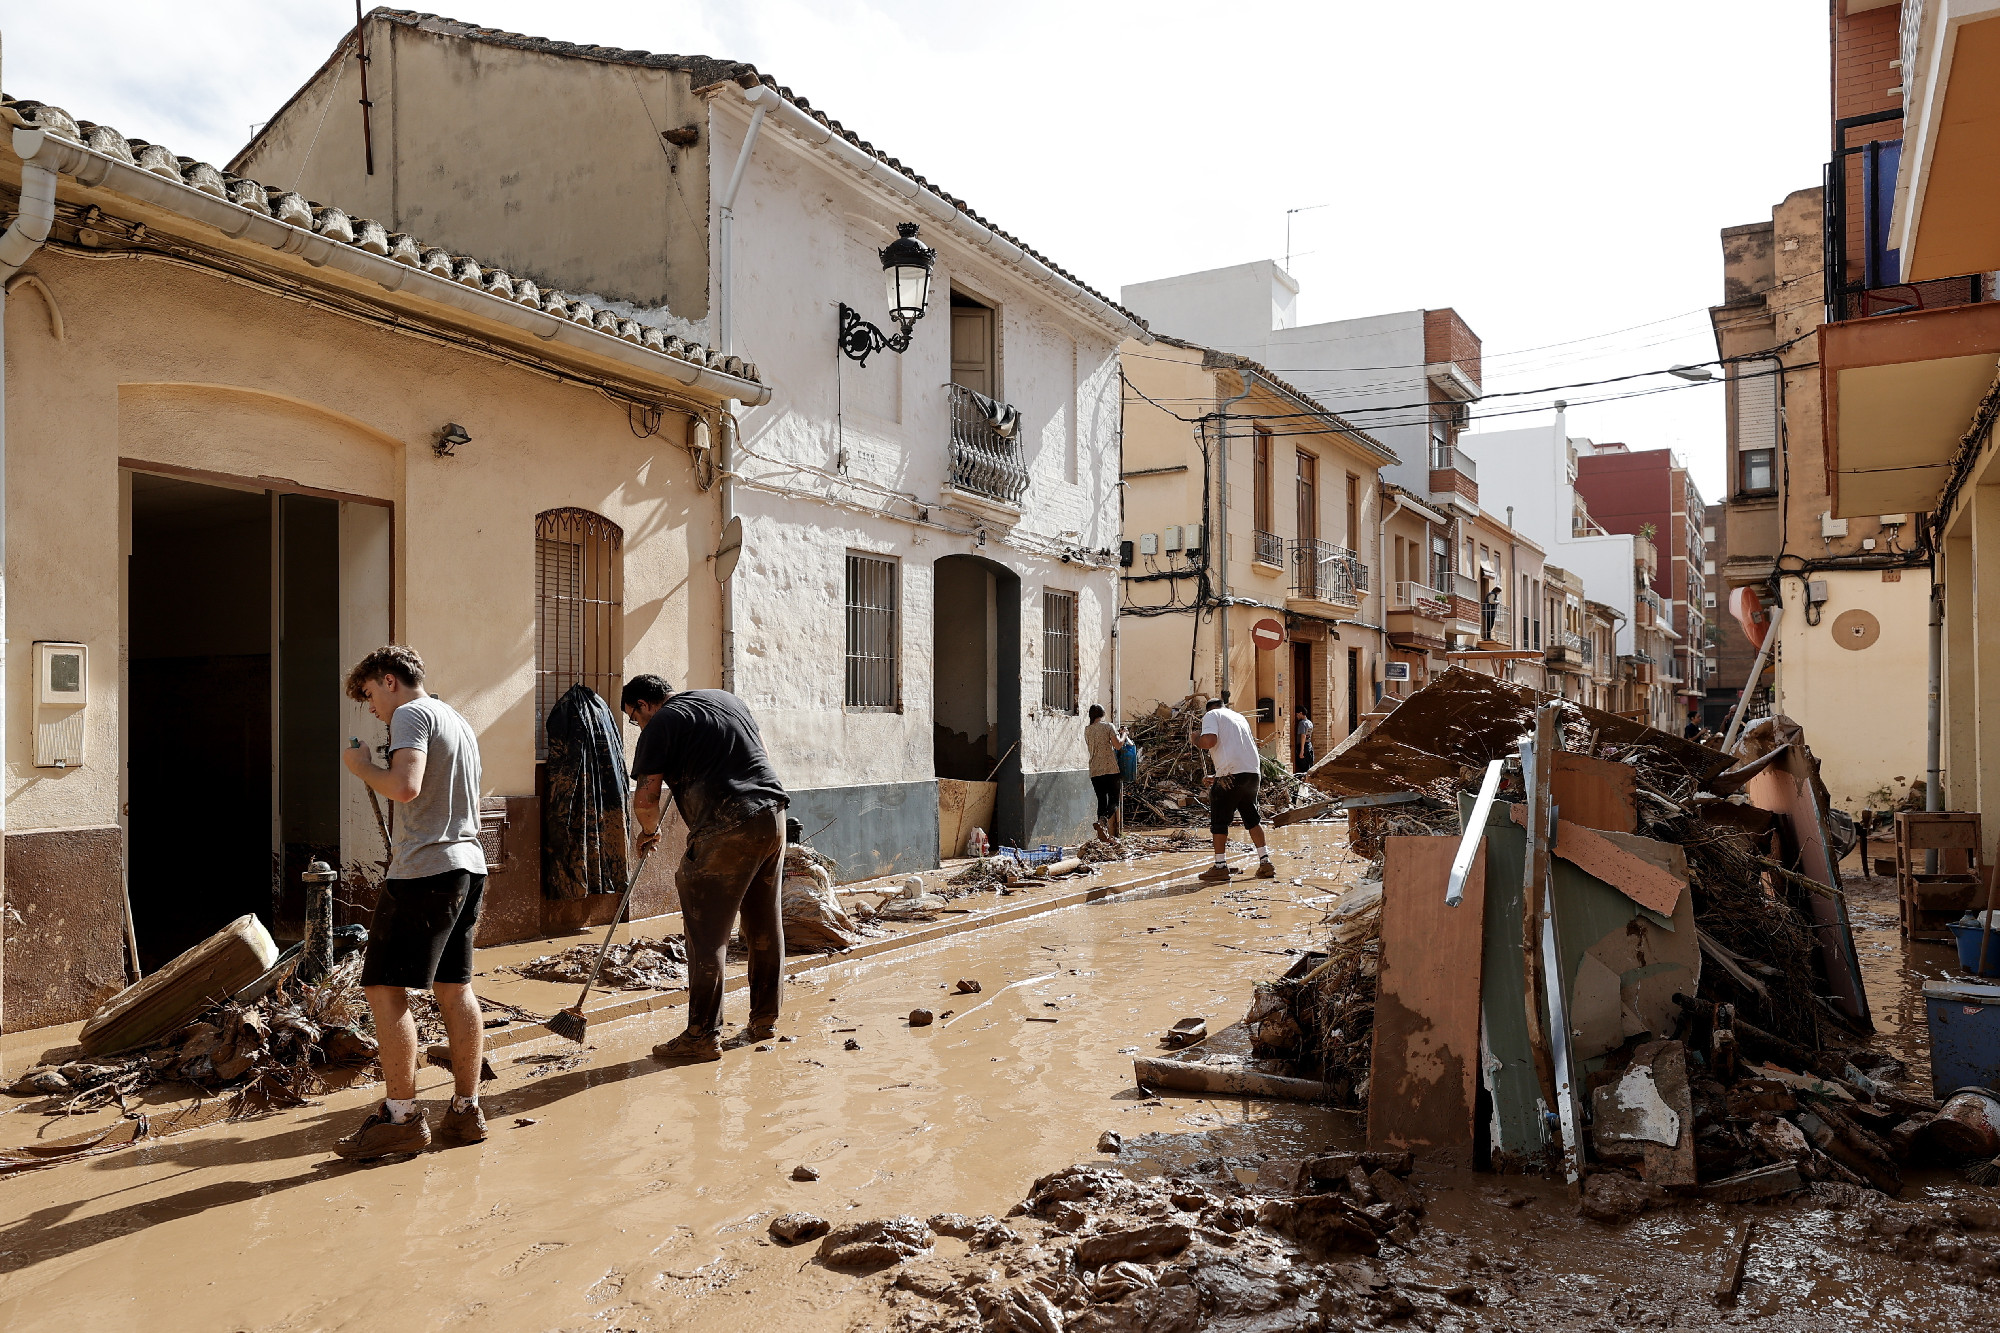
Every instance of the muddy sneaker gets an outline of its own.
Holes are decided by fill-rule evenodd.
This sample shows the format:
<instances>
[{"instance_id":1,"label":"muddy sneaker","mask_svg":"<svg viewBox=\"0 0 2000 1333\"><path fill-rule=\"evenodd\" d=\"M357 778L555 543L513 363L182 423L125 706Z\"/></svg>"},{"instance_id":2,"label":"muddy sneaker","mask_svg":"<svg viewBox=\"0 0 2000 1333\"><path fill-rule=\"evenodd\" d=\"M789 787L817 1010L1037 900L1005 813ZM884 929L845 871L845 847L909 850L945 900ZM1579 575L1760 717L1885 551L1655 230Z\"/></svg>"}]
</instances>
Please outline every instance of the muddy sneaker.
<instances>
[{"instance_id":1,"label":"muddy sneaker","mask_svg":"<svg viewBox=\"0 0 2000 1333\"><path fill-rule=\"evenodd\" d=\"M488 1136L487 1126L482 1108L475 1103L463 1109L457 1109L455 1104L447 1109L434 1136L435 1142L442 1147L464 1146L483 1142Z\"/></svg>"},{"instance_id":2,"label":"muddy sneaker","mask_svg":"<svg viewBox=\"0 0 2000 1333\"><path fill-rule=\"evenodd\" d=\"M1276 878L1276 871L1272 862L1268 859L1262 859L1255 873L1256 877L1262 879Z\"/></svg>"},{"instance_id":3,"label":"muddy sneaker","mask_svg":"<svg viewBox=\"0 0 2000 1333\"><path fill-rule=\"evenodd\" d=\"M751 1023L747 1025L736 1034L723 1043L725 1049L736 1049L754 1044L772 1041L776 1035L775 1025Z\"/></svg>"},{"instance_id":4,"label":"muddy sneaker","mask_svg":"<svg viewBox=\"0 0 2000 1333\"><path fill-rule=\"evenodd\" d=\"M421 1152L430 1145L431 1135L426 1118L420 1110L399 1125L391 1120L385 1107L381 1107L367 1117L356 1132L337 1141L333 1151L346 1160L370 1160L388 1156Z\"/></svg>"},{"instance_id":5,"label":"muddy sneaker","mask_svg":"<svg viewBox=\"0 0 2000 1333\"><path fill-rule=\"evenodd\" d=\"M655 1046L652 1053L656 1059L677 1063L711 1062L722 1059L722 1044L717 1034L687 1031L672 1040Z\"/></svg>"},{"instance_id":6,"label":"muddy sneaker","mask_svg":"<svg viewBox=\"0 0 2000 1333\"><path fill-rule=\"evenodd\" d=\"M1200 882L1209 883L1228 882L1232 873L1231 868L1225 864L1215 864L1206 869L1197 877Z\"/></svg>"}]
</instances>

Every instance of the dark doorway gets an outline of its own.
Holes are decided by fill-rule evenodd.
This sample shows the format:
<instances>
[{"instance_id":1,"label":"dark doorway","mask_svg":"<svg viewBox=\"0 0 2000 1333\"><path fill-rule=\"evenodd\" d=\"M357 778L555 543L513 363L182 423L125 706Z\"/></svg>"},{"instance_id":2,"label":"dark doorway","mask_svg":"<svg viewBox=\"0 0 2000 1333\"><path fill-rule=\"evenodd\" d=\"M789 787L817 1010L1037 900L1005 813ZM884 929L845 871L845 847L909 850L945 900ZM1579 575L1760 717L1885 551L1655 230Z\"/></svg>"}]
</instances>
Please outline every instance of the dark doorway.
<instances>
[{"instance_id":1,"label":"dark doorway","mask_svg":"<svg viewBox=\"0 0 2000 1333\"><path fill-rule=\"evenodd\" d=\"M128 880L140 966L149 973L237 917L256 913L277 933L279 872L294 880L307 855L339 856L338 505L330 500L222 487L135 473L132 482L127 634L129 684L127 718Z\"/></svg>"},{"instance_id":2,"label":"dark doorway","mask_svg":"<svg viewBox=\"0 0 2000 1333\"><path fill-rule=\"evenodd\" d=\"M1313 700L1312 645L1307 642L1293 642L1292 647L1292 680L1294 692L1293 705L1292 746L1294 771L1302 771L1305 766L1302 748L1299 743L1299 727L1297 721L1299 717L1314 718L1317 727ZM1314 742L1316 748L1320 739L1315 733Z\"/></svg>"},{"instance_id":3,"label":"dark doorway","mask_svg":"<svg viewBox=\"0 0 2000 1333\"><path fill-rule=\"evenodd\" d=\"M1350 735L1358 726L1361 714L1360 701L1361 654L1359 649L1349 648L1347 652L1347 731Z\"/></svg>"},{"instance_id":4,"label":"dark doorway","mask_svg":"<svg viewBox=\"0 0 2000 1333\"><path fill-rule=\"evenodd\" d=\"M974 556L948 556L935 564L933 693L935 774L940 778L997 784L991 833L996 841L1020 842L1025 826L1020 754L1020 584L1018 576L996 564Z\"/></svg>"}]
</instances>

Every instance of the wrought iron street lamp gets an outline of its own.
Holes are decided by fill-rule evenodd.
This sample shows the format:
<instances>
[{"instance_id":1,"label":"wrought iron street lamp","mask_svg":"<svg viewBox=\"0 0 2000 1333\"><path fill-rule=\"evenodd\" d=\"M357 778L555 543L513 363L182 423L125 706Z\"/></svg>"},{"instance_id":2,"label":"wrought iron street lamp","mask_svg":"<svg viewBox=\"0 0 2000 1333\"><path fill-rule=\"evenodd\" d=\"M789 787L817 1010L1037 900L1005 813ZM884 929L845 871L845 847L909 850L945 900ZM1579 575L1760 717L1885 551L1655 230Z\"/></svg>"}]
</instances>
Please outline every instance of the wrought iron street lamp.
<instances>
[{"instance_id":1,"label":"wrought iron street lamp","mask_svg":"<svg viewBox=\"0 0 2000 1333\"><path fill-rule=\"evenodd\" d=\"M886 349L900 354L908 348L915 323L927 312L935 250L917 238L919 225L906 221L898 225L898 238L880 251L890 315L902 332L888 337L843 302L840 306L839 348L845 355L863 365L871 354Z\"/></svg>"}]
</instances>

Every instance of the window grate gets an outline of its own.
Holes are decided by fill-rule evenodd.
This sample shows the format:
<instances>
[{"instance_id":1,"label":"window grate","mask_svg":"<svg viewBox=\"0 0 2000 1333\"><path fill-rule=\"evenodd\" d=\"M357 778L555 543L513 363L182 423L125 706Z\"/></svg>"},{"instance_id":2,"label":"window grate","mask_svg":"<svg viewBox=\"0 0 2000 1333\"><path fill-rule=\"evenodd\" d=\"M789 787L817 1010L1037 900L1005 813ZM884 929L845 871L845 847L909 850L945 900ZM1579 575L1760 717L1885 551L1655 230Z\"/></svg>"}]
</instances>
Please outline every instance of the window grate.
<instances>
[{"instance_id":1,"label":"window grate","mask_svg":"<svg viewBox=\"0 0 2000 1333\"><path fill-rule=\"evenodd\" d=\"M567 508L543 512L536 519L536 605L535 741L537 761L546 759L546 720L555 703L575 684L586 684L616 709L622 684L622 530L608 519L581 509Z\"/></svg>"},{"instance_id":2,"label":"window grate","mask_svg":"<svg viewBox=\"0 0 2000 1333\"><path fill-rule=\"evenodd\" d=\"M1077 605L1074 593L1045 590L1043 598L1043 706L1046 710L1075 714L1078 710L1076 639Z\"/></svg>"},{"instance_id":3,"label":"window grate","mask_svg":"<svg viewBox=\"0 0 2000 1333\"><path fill-rule=\"evenodd\" d=\"M849 551L846 560L846 672L845 705L851 709L894 710L898 707L898 604L897 561Z\"/></svg>"}]
</instances>

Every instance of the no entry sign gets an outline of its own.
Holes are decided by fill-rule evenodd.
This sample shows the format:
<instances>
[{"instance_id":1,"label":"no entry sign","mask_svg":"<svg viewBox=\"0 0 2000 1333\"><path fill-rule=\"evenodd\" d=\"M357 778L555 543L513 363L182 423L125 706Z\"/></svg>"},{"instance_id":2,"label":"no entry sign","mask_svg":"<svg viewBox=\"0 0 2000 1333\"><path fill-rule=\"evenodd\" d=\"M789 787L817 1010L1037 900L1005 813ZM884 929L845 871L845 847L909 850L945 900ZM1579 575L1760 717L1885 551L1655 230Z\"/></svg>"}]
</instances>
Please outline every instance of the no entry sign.
<instances>
[{"instance_id":1,"label":"no entry sign","mask_svg":"<svg viewBox=\"0 0 2000 1333\"><path fill-rule=\"evenodd\" d=\"M1285 632L1282 624L1273 618L1265 618L1255 623L1252 629L1252 637L1257 649L1267 651L1275 649L1285 642Z\"/></svg>"}]
</instances>

